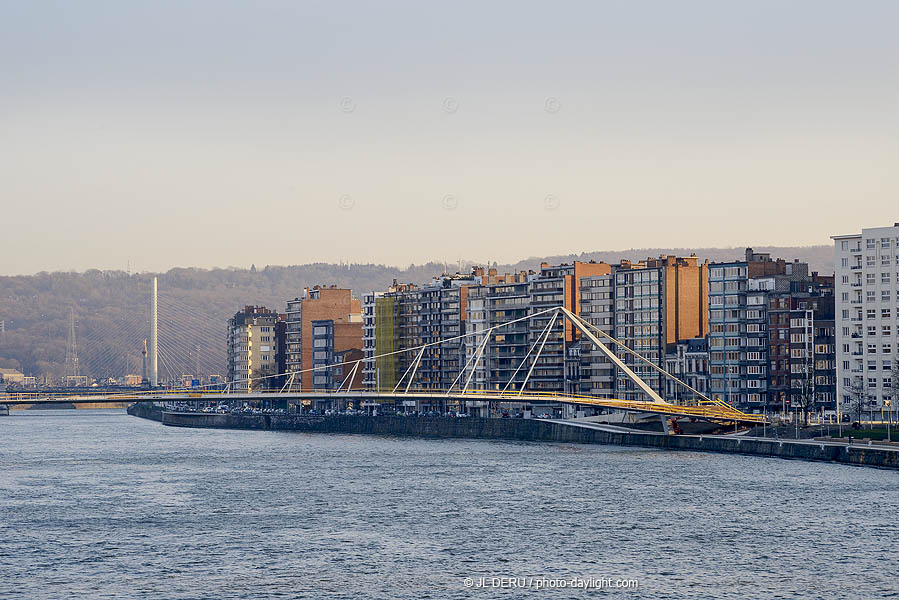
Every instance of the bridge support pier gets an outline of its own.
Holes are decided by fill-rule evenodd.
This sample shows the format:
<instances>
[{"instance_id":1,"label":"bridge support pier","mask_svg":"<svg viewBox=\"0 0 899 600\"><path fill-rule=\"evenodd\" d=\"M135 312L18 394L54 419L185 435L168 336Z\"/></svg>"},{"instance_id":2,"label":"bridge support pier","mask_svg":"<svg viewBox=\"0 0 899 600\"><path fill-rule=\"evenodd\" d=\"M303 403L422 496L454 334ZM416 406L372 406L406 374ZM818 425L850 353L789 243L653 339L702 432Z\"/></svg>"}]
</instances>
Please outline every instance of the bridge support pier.
<instances>
[{"instance_id":1,"label":"bridge support pier","mask_svg":"<svg viewBox=\"0 0 899 600\"><path fill-rule=\"evenodd\" d=\"M662 424L664 435L671 435L670 427L669 427L667 415L663 414L658 414Z\"/></svg>"}]
</instances>

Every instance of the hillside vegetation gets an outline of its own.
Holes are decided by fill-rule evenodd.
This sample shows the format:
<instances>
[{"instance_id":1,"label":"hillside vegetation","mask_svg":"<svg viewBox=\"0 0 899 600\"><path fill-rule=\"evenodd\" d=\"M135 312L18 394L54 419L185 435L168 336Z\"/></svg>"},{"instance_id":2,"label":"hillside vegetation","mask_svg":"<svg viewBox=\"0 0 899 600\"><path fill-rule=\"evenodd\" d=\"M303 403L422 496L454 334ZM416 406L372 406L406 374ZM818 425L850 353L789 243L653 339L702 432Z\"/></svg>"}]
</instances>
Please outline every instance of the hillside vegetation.
<instances>
[{"instance_id":1,"label":"hillside vegetation","mask_svg":"<svg viewBox=\"0 0 899 600\"><path fill-rule=\"evenodd\" d=\"M28 374L55 378L66 374L67 352L73 314L80 374L101 377L140 372L140 354L143 340L149 337L153 274L92 270L82 273L41 273L30 276L0 277L0 320L6 321L6 333L0 336L0 367L17 368ZM200 373L206 375L225 372L225 331L227 319L245 304L258 304L284 312L286 301L300 295L304 287L320 284L352 288L359 298L364 291L385 289L394 279L422 284L443 271L445 265L434 262L402 269L380 265L338 265L321 263L293 266L270 266L260 269L208 269L178 268L159 275L160 370L164 376ZM573 260L604 260L612 263L624 258L635 260L661 254L690 254L687 249L637 249L619 252L598 252L527 259L512 265L498 265L499 272L538 268L541 260L556 264ZM832 274L832 247L825 246L785 248L758 247L754 250L772 252L772 256L807 261L813 270ZM741 259L744 249L693 249L700 257L715 261Z\"/></svg>"}]
</instances>

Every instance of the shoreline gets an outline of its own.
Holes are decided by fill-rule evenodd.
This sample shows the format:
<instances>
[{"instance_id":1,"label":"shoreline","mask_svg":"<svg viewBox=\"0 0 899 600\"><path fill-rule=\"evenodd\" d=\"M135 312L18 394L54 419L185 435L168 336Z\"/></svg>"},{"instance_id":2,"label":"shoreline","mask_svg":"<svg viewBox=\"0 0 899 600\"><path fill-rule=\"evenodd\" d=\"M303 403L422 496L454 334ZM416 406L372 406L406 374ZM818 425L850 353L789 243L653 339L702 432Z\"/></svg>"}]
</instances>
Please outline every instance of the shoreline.
<instances>
[{"instance_id":1,"label":"shoreline","mask_svg":"<svg viewBox=\"0 0 899 600\"><path fill-rule=\"evenodd\" d=\"M845 443L815 440L783 440L742 436L698 435L666 435L654 432L610 430L585 424L570 424L538 419L506 419L376 416L343 416L321 417L290 415L240 415L209 413L183 413L167 412L156 406L140 403L127 407L128 414L174 427L282 431L299 431L311 433L377 435L434 438L445 438L574 443L646 447L673 450L751 455L892 469L899 469L899 449L857 443L850 446Z\"/></svg>"}]
</instances>

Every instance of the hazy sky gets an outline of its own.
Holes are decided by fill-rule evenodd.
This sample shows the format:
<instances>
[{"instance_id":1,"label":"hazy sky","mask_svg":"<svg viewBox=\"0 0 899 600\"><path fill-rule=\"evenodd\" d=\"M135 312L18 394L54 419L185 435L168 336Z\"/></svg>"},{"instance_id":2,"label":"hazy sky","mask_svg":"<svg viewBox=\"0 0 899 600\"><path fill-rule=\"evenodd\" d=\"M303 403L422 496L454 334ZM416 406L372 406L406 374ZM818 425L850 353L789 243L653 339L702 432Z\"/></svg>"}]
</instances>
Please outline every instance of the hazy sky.
<instances>
[{"instance_id":1,"label":"hazy sky","mask_svg":"<svg viewBox=\"0 0 899 600\"><path fill-rule=\"evenodd\" d=\"M428 260L516 260L526 256L630 247L829 243L829 235L899 222L899 1L616 2L224 2L160 2L0 0L0 274L99 268L160 270L175 266L241 266L339 260L403 265Z\"/></svg>"}]
</instances>

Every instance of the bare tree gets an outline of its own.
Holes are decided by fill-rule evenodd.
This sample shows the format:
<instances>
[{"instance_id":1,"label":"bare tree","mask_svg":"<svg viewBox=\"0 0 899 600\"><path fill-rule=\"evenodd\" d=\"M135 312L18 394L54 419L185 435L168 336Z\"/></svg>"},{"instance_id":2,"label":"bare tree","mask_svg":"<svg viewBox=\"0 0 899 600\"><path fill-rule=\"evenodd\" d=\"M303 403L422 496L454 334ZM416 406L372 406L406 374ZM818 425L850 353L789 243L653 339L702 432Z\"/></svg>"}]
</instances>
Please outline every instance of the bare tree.
<instances>
[{"instance_id":1,"label":"bare tree","mask_svg":"<svg viewBox=\"0 0 899 600\"><path fill-rule=\"evenodd\" d=\"M894 407L899 411L899 344L897 344L896 350L893 359L891 374L891 388L892 406L889 407L889 418L892 422L892 412Z\"/></svg>"},{"instance_id":2,"label":"bare tree","mask_svg":"<svg viewBox=\"0 0 899 600\"><path fill-rule=\"evenodd\" d=\"M814 375L814 371L806 362L803 366L803 371L798 377L793 379L792 384L794 391L792 398L801 413L803 425L808 425L809 415L814 409L815 396Z\"/></svg>"},{"instance_id":3,"label":"bare tree","mask_svg":"<svg viewBox=\"0 0 899 600\"><path fill-rule=\"evenodd\" d=\"M257 392L265 391L274 387L274 380L273 376L276 375L276 367L273 365L267 365L259 369L250 383L250 391Z\"/></svg>"},{"instance_id":4,"label":"bare tree","mask_svg":"<svg viewBox=\"0 0 899 600\"><path fill-rule=\"evenodd\" d=\"M860 422L865 407L867 403L867 393L863 377L855 377L846 389L849 395L850 401L850 408L849 413L855 416L855 421Z\"/></svg>"}]
</instances>

